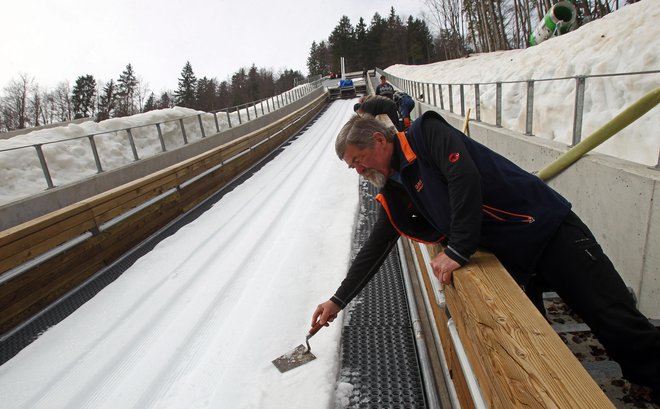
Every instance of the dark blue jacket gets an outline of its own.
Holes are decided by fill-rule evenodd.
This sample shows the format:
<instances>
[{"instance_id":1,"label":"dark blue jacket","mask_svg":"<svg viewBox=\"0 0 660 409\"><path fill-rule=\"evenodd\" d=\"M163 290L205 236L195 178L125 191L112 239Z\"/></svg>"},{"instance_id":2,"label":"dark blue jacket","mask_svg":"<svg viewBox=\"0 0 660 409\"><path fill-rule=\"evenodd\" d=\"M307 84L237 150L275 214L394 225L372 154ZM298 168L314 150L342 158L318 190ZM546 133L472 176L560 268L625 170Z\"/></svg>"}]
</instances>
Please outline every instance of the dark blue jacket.
<instances>
[{"instance_id":1,"label":"dark blue jacket","mask_svg":"<svg viewBox=\"0 0 660 409\"><path fill-rule=\"evenodd\" d=\"M493 252L516 280L524 285L534 268L538 258L570 210L570 203L535 176L523 170L502 156L466 136L451 126L436 112L428 112L414 122L407 134L400 132L395 140L391 167L398 171L398 177L391 177L376 197L382 207L371 234L354 259L340 287L331 299L343 308L354 298L376 272L401 234L422 242L443 242L446 246L445 253L460 264L465 264L476 249L480 247Z\"/></svg>"},{"instance_id":2,"label":"dark blue jacket","mask_svg":"<svg viewBox=\"0 0 660 409\"><path fill-rule=\"evenodd\" d=\"M394 145L399 163L393 166L398 167L405 194L399 189L393 188L394 183L388 183L381 191L378 199L385 208L392 223L399 232L417 240L429 242L439 241L445 236L448 240L448 255L463 265L478 246L490 250L515 275L529 272L540 254L570 209L570 203L535 176L525 171L502 156L466 136L451 126L436 112L427 112L411 126L408 134L399 133ZM420 213L422 219L411 217L411 209Z\"/></svg>"}]
</instances>

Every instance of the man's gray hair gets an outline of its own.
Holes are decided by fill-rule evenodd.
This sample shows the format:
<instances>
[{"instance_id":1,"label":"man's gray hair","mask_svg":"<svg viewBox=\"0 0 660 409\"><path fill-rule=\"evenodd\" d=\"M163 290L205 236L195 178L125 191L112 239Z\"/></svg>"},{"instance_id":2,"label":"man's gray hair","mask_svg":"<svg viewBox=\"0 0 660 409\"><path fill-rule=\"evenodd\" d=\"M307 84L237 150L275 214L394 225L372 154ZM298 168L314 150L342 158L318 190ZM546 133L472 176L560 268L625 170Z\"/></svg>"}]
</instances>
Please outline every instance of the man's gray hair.
<instances>
[{"instance_id":1,"label":"man's gray hair","mask_svg":"<svg viewBox=\"0 0 660 409\"><path fill-rule=\"evenodd\" d=\"M376 132L382 133L388 142L392 142L396 134L393 128L389 128L381 122L371 117L364 117L354 116L342 127L336 139L335 148L339 159L343 160L347 145L353 145L360 149L370 148L374 146L375 142L372 135Z\"/></svg>"}]
</instances>

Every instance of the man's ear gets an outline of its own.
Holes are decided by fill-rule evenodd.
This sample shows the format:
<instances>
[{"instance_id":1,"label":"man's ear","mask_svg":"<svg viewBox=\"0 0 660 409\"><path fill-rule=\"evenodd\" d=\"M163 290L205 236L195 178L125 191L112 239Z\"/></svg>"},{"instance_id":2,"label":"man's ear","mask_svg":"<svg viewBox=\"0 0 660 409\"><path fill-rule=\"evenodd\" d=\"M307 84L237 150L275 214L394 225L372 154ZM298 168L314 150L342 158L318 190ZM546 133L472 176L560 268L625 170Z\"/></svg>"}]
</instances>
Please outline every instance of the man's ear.
<instances>
[{"instance_id":1,"label":"man's ear","mask_svg":"<svg viewBox=\"0 0 660 409\"><path fill-rule=\"evenodd\" d=\"M374 132L373 137L374 141L377 143L384 143L387 141L385 136L383 133L379 132Z\"/></svg>"}]
</instances>

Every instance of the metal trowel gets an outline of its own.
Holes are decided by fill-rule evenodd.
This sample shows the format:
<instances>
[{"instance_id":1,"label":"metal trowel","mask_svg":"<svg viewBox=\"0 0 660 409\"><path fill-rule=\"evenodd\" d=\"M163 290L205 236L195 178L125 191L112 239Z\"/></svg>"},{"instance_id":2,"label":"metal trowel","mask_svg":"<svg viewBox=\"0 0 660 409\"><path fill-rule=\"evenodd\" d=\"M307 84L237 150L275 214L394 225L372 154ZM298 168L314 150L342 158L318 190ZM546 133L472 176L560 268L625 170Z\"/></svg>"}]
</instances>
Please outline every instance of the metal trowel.
<instances>
[{"instance_id":1,"label":"metal trowel","mask_svg":"<svg viewBox=\"0 0 660 409\"><path fill-rule=\"evenodd\" d=\"M311 348L308 340L318 332L323 327L324 326L318 323L312 327L307 335L305 340L306 346L302 344L285 354L272 361L272 362L279 371L283 373L316 359L315 355L311 354Z\"/></svg>"}]
</instances>

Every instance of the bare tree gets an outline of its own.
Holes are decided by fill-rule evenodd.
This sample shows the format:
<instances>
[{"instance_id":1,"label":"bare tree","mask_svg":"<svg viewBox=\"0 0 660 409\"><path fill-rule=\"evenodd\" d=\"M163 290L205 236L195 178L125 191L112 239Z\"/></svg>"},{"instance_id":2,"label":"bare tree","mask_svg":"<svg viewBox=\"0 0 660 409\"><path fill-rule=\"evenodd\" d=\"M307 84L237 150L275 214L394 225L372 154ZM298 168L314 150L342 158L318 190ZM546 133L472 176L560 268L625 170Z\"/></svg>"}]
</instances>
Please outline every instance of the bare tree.
<instances>
[{"instance_id":1,"label":"bare tree","mask_svg":"<svg viewBox=\"0 0 660 409\"><path fill-rule=\"evenodd\" d=\"M71 89L68 81L61 81L57 86L53 92L53 96L56 120L60 122L72 120L73 116L73 111L71 97Z\"/></svg>"},{"instance_id":2,"label":"bare tree","mask_svg":"<svg viewBox=\"0 0 660 409\"><path fill-rule=\"evenodd\" d=\"M148 95L153 93L150 88L148 83L141 76L137 76L137 83L136 96L138 107L138 112L142 112Z\"/></svg>"},{"instance_id":3,"label":"bare tree","mask_svg":"<svg viewBox=\"0 0 660 409\"><path fill-rule=\"evenodd\" d=\"M438 32L439 40L438 44L439 48L443 50L442 55L443 59L451 59L460 57L465 55L464 36L462 28L464 24L461 23L461 16L462 0L424 0L424 3L427 7L433 20L431 24Z\"/></svg>"},{"instance_id":4,"label":"bare tree","mask_svg":"<svg viewBox=\"0 0 660 409\"><path fill-rule=\"evenodd\" d=\"M34 85L31 90L32 96L29 102L30 104L29 110L33 119L32 126L37 127L43 124L40 121L40 117L42 113L42 101L40 91L38 85Z\"/></svg>"},{"instance_id":5,"label":"bare tree","mask_svg":"<svg viewBox=\"0 0 660 409\"><path fill-rule=\"evenodd\" d=\"M23 129L29 126L28 109L28 96L33 80L24 73L20 75L18 80L12 80L4 89L4 94L1 99L3 121L3 126L8 130Z\"/></svg>"}]
</instances>

